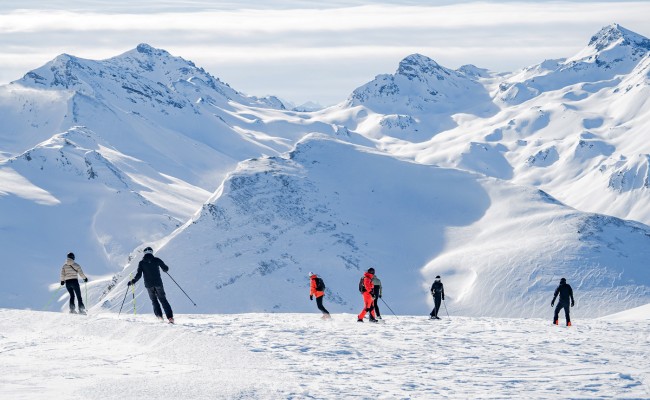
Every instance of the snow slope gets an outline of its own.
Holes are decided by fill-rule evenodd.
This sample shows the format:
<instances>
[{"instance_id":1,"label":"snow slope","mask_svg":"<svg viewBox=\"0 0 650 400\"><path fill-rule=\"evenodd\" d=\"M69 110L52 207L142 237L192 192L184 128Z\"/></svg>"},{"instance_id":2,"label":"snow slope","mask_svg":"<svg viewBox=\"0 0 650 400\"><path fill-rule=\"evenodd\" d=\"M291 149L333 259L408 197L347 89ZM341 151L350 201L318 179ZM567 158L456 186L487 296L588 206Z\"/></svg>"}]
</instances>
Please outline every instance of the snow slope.
<instances>
[{"instance_id":1,"label":"snow slope","mask_svg":"<svg viewBox=\"0 0 650 400\"><path fill-rule=\"evenodd\" d=\"M181 398L185 399L370 398L402 398L425 399L439 396L454 398L648 398L650 394L650 365L647 355L648 337L646 321L608 321L575 319L572 328L550 326L549 319L502 319L455 317L432 323L420 317L402 316L398 319L388 317L385 325L358 324L352 314L335 315L332 321L322 322L316 314L277 314L179 315L177 326L160 325L150 316L101 315L88 317L14 310L0 310L0 397L15 399L31 399L45 396L66 399Z\"/></svg>"},{"instance_id":2,"label":"snow slope","mask_svg":"<svg viewBox=\"0 0 650 400\"><path fill-rule=\"evenodd\" d=\"M422 165L322 135L311 135L285 156L243 161L196 216L156 249L160 257L168 264L175 279L190 290L196 309L176 287L168 290L176 308L184 312L275 312L308 311L315 306L308 301L308 271L321 275L328 286L326 300L334 311L359 312L360 297L356 286L363 271L372 266L382 280L386 300L398 314L427 314L432 306L428 289L436 274L444 275L449 308L464 316L546 316L553 291L563 275L574 286L581 316L600 316L650 302L650 280L645 267L650 251L650 229L643 225L600 215L583 213L562 205L545 193L458 170ZM135 271L140 257L115 277L116 287L94 309L117 309L123 297L125 283ZM149 310L146 291L139 287L139 303ZM166 286L176 286L168 279Z\"/></svg>"}]
</instances>

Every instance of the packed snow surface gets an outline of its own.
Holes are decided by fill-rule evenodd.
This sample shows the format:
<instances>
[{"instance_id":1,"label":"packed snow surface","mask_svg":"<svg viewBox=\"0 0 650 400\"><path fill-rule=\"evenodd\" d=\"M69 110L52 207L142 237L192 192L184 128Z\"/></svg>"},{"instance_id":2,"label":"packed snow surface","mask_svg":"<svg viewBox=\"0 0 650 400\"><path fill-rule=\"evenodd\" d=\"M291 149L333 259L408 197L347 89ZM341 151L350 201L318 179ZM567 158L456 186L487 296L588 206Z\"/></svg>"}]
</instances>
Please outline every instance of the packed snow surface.
<instances>
[{"instance_id":1,"label":"packed snow surface","mask_svg":"<svg viewBox=\"0 0 650 400\"><path fill-rule=\"evenodd\" d=\"M574 309L574 327L550 325L550 306L548 319L509 319L454 317L432 322L421 316L386 316L383 324L358 323L353 314L336 314L331 321L322 321L317 314L271 314L177 315L177 325L159 323L150 315L105 314L84 316L0 309L0 398L29 399L44 397L63 399L152 399L171 398L188 399L243 398L250 399L433 398L437 396L458 398L650 398L650 361L647 350L650 339L646 321L581 320L579 308Z\"/></svg>"}]
</instances>

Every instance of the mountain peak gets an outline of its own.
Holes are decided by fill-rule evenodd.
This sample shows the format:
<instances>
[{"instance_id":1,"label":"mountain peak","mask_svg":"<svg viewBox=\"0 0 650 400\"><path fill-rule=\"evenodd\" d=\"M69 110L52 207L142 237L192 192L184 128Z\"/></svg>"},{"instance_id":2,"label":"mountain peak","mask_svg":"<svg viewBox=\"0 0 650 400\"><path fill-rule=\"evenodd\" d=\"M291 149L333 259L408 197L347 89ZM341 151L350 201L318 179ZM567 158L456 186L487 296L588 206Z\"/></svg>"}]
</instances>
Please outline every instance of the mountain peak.
<instances>
[{"instance_id":1,"label":"mountain peak","mask_svg":"<svg viewBox=\"0 0 650 400\"><path fill-rule=\"evenodd\" d=\"M650 48L650 40L645 37L627 29L616 23L604 27L590 39L589 46L594 48L598 51L602 51L609 48L613 47L614 45L631 46L643 49L649 52Z\"/></svg>"},{"instance_id":2,"label":"mountain peak","mask_svg":"<svg viewBox=\"0 0 650 400\"><path fill-rule=\"evenodd\" d=\"M401 60L398 67L397 74L404 76L411 80L425 76L430 75L435 71L441 69L440 65L430 58L421 54L416 53L408 56Z\"/></svg>"}]
</instances>

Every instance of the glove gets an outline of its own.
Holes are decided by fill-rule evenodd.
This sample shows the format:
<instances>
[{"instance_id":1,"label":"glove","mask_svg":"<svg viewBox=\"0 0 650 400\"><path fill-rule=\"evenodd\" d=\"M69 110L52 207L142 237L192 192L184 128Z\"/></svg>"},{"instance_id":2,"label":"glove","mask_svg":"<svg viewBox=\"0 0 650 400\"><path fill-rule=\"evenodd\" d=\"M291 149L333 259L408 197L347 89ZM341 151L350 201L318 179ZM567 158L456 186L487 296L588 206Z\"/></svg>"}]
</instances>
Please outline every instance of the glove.
<instances>
[{"instance_id":1,"label":"glove","mask_svg":"<svg viewBox=\"0 0 650 400\"><path fill-rule=\"evenodd\" d=\"M60 281L61 286L62 286L66 283L64 281Z\"/></svg>"},{"instance_id":2,"label":"glove","mask_svg":"<svg viewBox=\"0 0 650 400\"><path fill-rule=\"evenodd\" d=\"M127 286L130 286L134 283L132 281L128 281L127 284Z\"/></svg>"},{"instance_id":3,"label":"glove","mask_svg":"<svg viewBox=\"0 0 650 400\"><path fill-rule=\"evenodd\" d=\"M444 295L442 298L443 302L445 299Z\"/></svg>"},{"instance_id":4,"label":"glove","mask_svg":"<svg viewBox=\"0 0 650 400\"><path fill-rule=\"evenodd\" d=\"M88 282L88 278L84 278L84 282Z\"/></svg>"},{"instance_id":5,"label":"glove","mask_svg":"<svg viewBox=\"0 0 650 400\"><path fill-rule=\"evenodd\" d=\"M573 300L571 303L571 307L574 307L575 303Z\"/></svg>"},{"instance_id":6,"label":"glove","mask_svg":"<svg viewBox=\"0 0 650 400\"><path fill-rule=\"evenodd\" d=\"M313 295L308 296L310 297L310 300L313 300Z\"/></svg>"},{"instance_id":7,"label":"glove","mask_svg":"<svg viewBox=\"0 0 650 400\"><path fill-rule=\"evenodd\" d=\"M551 306L554 306L554 299L551 303Z\"/></svg>"},{"instance_id":8,"label":"glove","mask_svg":"<svg viewBox=\"0 0 650 400\"><path fill-rule=\"evenodd\" d=\"M382 298L382 295L379 295L379 298Z\"/></svg>"}]
</instances>

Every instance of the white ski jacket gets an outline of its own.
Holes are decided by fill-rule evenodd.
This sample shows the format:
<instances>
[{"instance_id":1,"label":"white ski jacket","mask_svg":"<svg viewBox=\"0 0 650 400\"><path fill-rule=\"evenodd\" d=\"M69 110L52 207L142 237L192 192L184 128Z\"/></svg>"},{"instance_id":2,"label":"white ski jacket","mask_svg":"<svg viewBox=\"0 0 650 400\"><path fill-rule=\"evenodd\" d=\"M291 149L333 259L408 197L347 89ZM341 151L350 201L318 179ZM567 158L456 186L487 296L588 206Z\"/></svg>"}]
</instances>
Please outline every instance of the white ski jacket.
<instances>
[{"instance_id":1,"label":"white ski jacket","mask_svg":"<svg viewBox=\"0 0 650 400\"><path fill-rule=\"evenodd\" d=\"M68 258L62 268L61 273L61 281L64 281L72 279L77 279L79 274L83 279L87 279L81 268L79 264L78 264L72 259Z\"/></svg>"}]
</instances>

